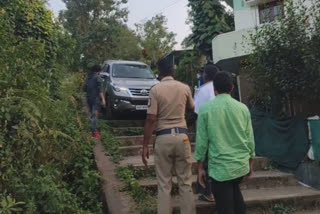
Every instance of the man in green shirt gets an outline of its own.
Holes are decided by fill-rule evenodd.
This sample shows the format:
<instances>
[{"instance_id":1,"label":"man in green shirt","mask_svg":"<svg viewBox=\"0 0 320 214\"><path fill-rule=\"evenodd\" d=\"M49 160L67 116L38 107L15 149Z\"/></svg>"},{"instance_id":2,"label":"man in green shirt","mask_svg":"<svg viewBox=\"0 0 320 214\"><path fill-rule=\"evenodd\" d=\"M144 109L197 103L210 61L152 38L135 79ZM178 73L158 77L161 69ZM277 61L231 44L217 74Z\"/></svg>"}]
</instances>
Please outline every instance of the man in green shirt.
<instances>
[{"instance_id":1,"label":"man in green shirt","mask_svg":"<svg viewBox=\"0 0 320 214\"><path fill-rule=\"evenodd\" d=\"M209 166L209 175L212 180L212 189L216 202L217 209L219 214L245 214L245 207L244 202L239 185L245 175L252 175L252 160L255 155L254 139L249 110L245 105L232 98L230 94L234 87L231 74L223 71L216 74L213 81L216 98L213 100L201 106L198 116L197 126L196 149L194 157L198 162L198 175L199 179L202 184L205 177L205 173L202 162L205 160L207 150L208 152Z\"/></svg>"}]
</instances>

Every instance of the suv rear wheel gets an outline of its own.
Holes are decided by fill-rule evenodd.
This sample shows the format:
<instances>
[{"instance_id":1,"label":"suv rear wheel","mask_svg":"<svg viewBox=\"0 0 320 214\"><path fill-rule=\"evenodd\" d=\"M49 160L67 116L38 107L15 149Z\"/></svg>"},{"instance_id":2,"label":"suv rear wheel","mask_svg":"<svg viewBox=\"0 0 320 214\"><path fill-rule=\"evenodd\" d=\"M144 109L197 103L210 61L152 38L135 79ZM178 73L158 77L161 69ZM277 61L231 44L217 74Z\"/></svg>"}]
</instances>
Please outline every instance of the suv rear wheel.
<instances>
[{"instance_id":1,"label":"suv rear wheel","mask_svg":"<svg viewBox=\"0 0 320 214\"><path fill-rule=\"evenodd\" d=\"M107 96L107 100L105 113L106 117L107 120L111 120L115 118L115 113L112 109L111 101L110 96Z\"/></svg>"}]
</instances>

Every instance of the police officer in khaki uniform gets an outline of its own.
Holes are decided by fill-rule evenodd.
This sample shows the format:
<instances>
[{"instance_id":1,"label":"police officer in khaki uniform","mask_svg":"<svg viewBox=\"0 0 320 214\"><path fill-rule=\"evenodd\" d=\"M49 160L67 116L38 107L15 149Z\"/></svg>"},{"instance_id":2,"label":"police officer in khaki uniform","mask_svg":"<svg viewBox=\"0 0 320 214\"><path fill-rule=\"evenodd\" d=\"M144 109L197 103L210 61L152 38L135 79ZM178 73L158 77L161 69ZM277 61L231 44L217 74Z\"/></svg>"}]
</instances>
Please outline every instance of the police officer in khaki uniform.
<instances>
[{"instance_id":1,"label":"police officer in khaki uniform","mask_svg":"<svg viewBox=\"0 0 320 214\"><path fill-rule=\"evenodd\" d=\"M181 214L196 214L192 188L192 173L191 169L192 163L192 157L190 141L187 135L187 127L185 117L185 111L188 107L192 112L194 105L190 89L188 86L178 81L174 80L173 75L174 70L168 59L164 58L158 62L159 75L162 81L151 89L149 97L149 104L145 126L142 159L144 164L147 166L147 160L149 157L149 149L148 145L151 139L154 128L156 131L156 139L154 153L155 168L157 177L158 187L158 214L172 214L171 202L172 172L175 172L178 181L180 197Z\"/></svg>"}]
</instances>

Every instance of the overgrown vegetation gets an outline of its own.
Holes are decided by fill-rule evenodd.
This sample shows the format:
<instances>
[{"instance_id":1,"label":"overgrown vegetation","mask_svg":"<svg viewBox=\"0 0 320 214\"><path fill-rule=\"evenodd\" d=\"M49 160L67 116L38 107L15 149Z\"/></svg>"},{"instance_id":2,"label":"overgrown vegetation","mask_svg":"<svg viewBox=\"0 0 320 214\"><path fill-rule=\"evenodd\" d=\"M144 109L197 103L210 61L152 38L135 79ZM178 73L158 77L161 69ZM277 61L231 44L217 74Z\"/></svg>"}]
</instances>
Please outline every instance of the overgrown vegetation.
<instances>
[{"instance_id":1,"label":"overgrown vegetation","mask_svg":"<svg viewBox=\"0 0 320 214\"><path fill-rule=\"evenodd\" d=\"M110 127L108 126L106 121L100 120L99 121L99 127L101 131L102 141L102 143L109 156L110 156L113 162L118 163L119 163L120 160L122 160L122 156L120 152L119 147L123 145L123 142L119 140L113 135Z\"/></svg>"},{"instance_id":2,"label":"overgrown vegetation","mask_svg":"<svg viewBox=\"0 0 320 214\"><path fill-rule=\"evenodd\" d=\"M272 209L273 214L290 214L294 211L293 210L292 206L286 205L282 203L277 203L279 204L275 204Z\"/></svg>"},{"instance_id":3,"label":"overgrown vegetation","mask_svg":"<svg viewBox=\"0 0 320 214\"><path fill-rule=\"evenodd\" d=\"M198 51L193 50L182 54L182 56L180 56L177 68L175 72L175 78L178 80L187 84L192 88L197 85L197 73L200 71L201 67L200 59L201 57Z\"/></svg>"},{"instance_id":4,"label":"overgrown vegetation","mask_svg":"<svg viewBox=\"0 0 320 214\"><path fill-rule=\"evenodd\" d=\"M43 1L3 0L0 4L0 141L0 212L8 214L15 213L70 213L85 214L102 212L99 196L99 175L94 166L92 150L94 145L87 133L88 128L86 119L81 111L79 92L79 88L83 81L83 75L68 73L70 62L65 60L73 51L73 41L54 19L52 13L45 8Z\"/></svg>"},{"instance_id":5,"label":"overgrown vegetation","mask_svg":"<svg viewBox=\"0 0 320 214\"><path fill-rule=\"evenodd\" d=\"M254 50L249 60L249 66L244 70L247 70L248 76L255 87L255 93L252 101L253 105L259 105L259 102L265 109L271 109L273 114L279 114L284 113L288 115L294 115L303 110L302 105L308 103L316 103L320 97L320 63L319 59L320 39L320 2L314 2L314 5L310 8L305 7L303 1L296 3L292 1L285 1L285 4L283 16L278 18L278 23L267 24L258 29L251 35L250 40Z\"/></svg>"},{"instance_id":6,"label":"overgrown vegetation","mask_svg":"<svg viewBox=\"0 0 320 214\"><path fill-rule=\"evenodd\" d=\"M141 214L156 214L156 199L151 191L145 188L140 186L138 180L142 178L155 177L155 171L152 169L136 168L131 165L123 167L118 166L116 169L116 176L123 182L124 186L120 190L128 193L132 197L136 204L137 208ZM107 121L99 120L99 126L101 130L102 142L107 153L111 158L112 161L117 164L123 158L120 152L119 147L125 145L125 143L117 139L112 132L112 128L108 126Z\"/></svg>"},{"instance_id":7,"label":"overgrown vegetation","mask_svg":"<svg viewBox=\"0 0 320 214\"><path fill-rule=\"evenodd\" d=\"M145 177L154 177L154 170L147 170L139 168L136 168L131 165L123 167L118 166L116 169L116 175L125 185L118 191L124 191L128 193L132 197L136 204L137 208L141 214L156 214L156 200L150 191L140 186L138 179ZM112 134L111 129L107 124L107 122L100 120L99 122L99 126L101 130L102 142L107 153L111 158L112 161L117 164L121 159L122 161L122 156L120 152L119 147L123 145L124 143L120 141Z\"/></svg>"},{"instance_id":8,"label":"overgrown vegetation","mask_svg":"<svg viewBox=\"0 0 320 214\"><path fill-rule=\"evenodd\" d=\"M80 0L62 0L66 5L67 9L61 12L59 16L59 20L70 33L76 42L75 61L75 65L81 65L85 67L91 63L101 63L106 60L111 59L134 60L140 60L145 62L154 68L156 63L162 56L171 51L175 43L175 33L169 32L166 26L166 20L164 16L160 15L156 15L149 20L142 24L136 24L136 31L130 30L126 24L128 12L123 5L127 3L127 0L98 0L94 1Z\"/></svg>"},{"instance_id":9,"label":"overgrown vegetation","mask_svg":"<svg viewBox=\"0 0 320 214\"><path fill-rule=\"evenodd\" d=\"M122 178L128 171L130 175L132 175L133 178L138 180L144 178L155 178L156 174L155 175L155 170L150 168L137 168L131 165L123 167L118 167L117 170L117 176L120 178Z\"/></svg>"},{"instance_id":10,"label":"overgrown vegetation","mask_svg":"<svg viewBox=\"0 0 320 214\"><path fill-rule=\"evenodd\" d=\"M66 5L66 10L60 12L59 19L63 25L71 34L75 40L77 45L74 55L76 58L76 65L82 65L85 67L91 63L101 63L105 60L110 59L139 60L141 55L140 49L138 46L138 39L134 32L125 25L127 18L128 11L124 8L120 6L128 1L124 0L98 0L94 1L80 0L62 0Z\"/></svg>"},{"instance_id":11,"label":"overgrown vegetation","mask_svg":"<svg viewBox=\"0 0 320 214\"><path fill-rule=\"evenodd\" d=\"M116 136L132 136L143 135L144 131L144 128L142 127L131 127L129 128L112 128L112 134Z\"/></svg>"},{"instance_id":12,"label":"overgrown vegetation","mask_svg":"<svg viewBox=\"0 0 320 214\"><path fill-rule=\"evenodd\" d=\"M143 24L136 24L136 31L139 38L139 43L142 48L143 58L142 60L149 64L153 68L155 68L157 63L160 58L169 53L173 49L176 44L175 37L176 36L173 32L169 32L166 26L167 21L164 15L157 15Z\"/></svg>"},{"instance_id":13,"label":"overgrown vegetation","mask_svg":"<svg viewBox=\"0 0 320 214\"><path fill-rule=\"evenodd\" d=\"M117 177L122 181L124 182L124 188L121 190L128 192L133 199L134 199L141 214L156 214L156 199L151 192L147 189L140 186L138 180L141 176L145 174L146 172L139 170L138 171L132 166L129 166L125 167L118 167L116 173Z\"/></svg>"},{"instance_id":14,"label":"overgrown vegetation","mask_svg":"<svg viewBox=\"0 0 320 214\"><path fill-rule=\"evenodd\" d=\"M191 25L192 33L185 38L181 45L186 49L189 49L179 60L176 71L176 78L180 81L186 83L193 88L197 83L197 74L207 62L212 62L212 41L217 35L234 30L234 18L232 12L227 9L221 1L215 0L188 0L189 16L187 23ZM224 1L227 5L232 6L233 4L233 0ZM191 47L193 51L189 51Z\"/></svg>"},{"instance_id":15,"label":"overgrown vegetation","mask_svg":"<svg viewBox=\"0 0 320 214\"><path fill-rule=\"evenodd\" d=\"M220 1L216 0L190 0L188 5L191 9L189 13L189 21L192 25L192 34L184 40L184 46L190 46L194 45L194 48L204 55L211 59L212 59L212 41L214 37L222 33L225 33L234 30L234 20L232 12L228 12L224 5ZM232 2L226 1L230 4Z\"/></svg>"}]
</instances>

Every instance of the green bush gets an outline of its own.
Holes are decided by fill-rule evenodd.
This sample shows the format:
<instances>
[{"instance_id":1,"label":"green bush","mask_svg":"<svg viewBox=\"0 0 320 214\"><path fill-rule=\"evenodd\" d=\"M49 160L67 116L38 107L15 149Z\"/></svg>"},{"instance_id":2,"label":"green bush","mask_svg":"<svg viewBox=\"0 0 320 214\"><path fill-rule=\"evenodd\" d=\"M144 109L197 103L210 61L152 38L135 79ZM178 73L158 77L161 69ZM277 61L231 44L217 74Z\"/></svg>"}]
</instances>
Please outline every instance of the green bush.
<instances>
[{"instance_id":1,"label":"green bush","mask_svg":"<svg viewBox=\"0 0 320 214\"><path fill-rule=\"evenodd\" d=\"M84 78L82 74L74 74L66 73L70 65L61 59L63 54L72 53L73 45L67 46L58 43L64 38L69 38L54 20L52 13L45 8L43 1L5 0L0 2L0 122L0 214L20 213L70 213L85 214L102 212L100 199L99 174L95 168L92 150L94 145L87 133L87 119L81 111L79 90Z\"/></svg>"},{"instance_id":2,"label":"green bush","mask_svg":"<svg viewBox=\"0 0 320 214\"><path fill-rule=\"evenodd\" d=\"M256 29L249 39L253 48L253 53L249 58L247 72L249 78L254 85L255 93L251 100L252 104L261 108L265 106L266 110L270 110L275 114L284 114L294 115L301 111L302 106L296 106L307 103L318 103L320 96L320 67L319 58L320 54L319 50L320 38L320 3L318 2L309 8L305 7L302 0L297 2L291 1L285 1L284 12L283 16L275 23L264 25Z\"/></svg>"}]
</instances>

